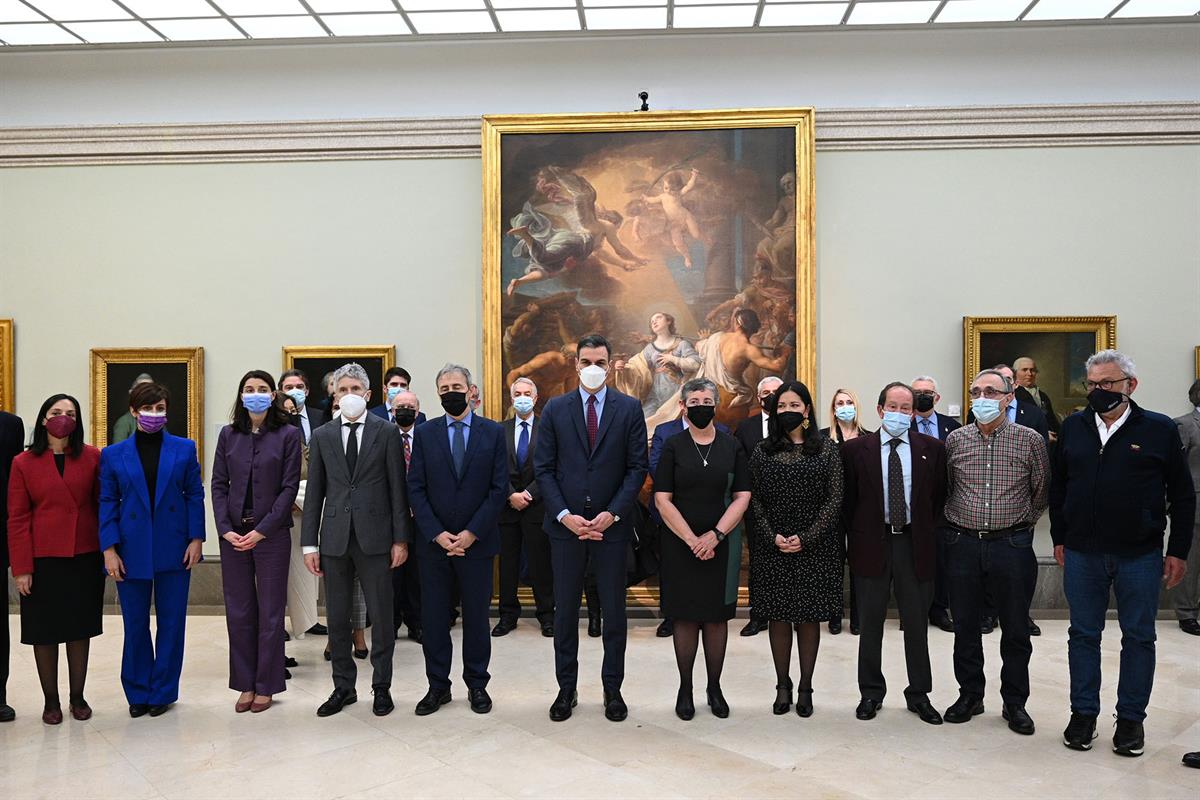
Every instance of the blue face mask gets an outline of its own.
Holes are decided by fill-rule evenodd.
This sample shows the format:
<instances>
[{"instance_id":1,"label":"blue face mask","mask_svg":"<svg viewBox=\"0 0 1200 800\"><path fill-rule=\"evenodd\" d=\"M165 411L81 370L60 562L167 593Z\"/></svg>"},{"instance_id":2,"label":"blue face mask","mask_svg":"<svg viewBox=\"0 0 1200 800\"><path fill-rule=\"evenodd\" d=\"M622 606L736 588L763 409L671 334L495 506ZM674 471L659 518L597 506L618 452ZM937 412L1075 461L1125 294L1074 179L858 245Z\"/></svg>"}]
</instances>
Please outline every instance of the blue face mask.
<instances>
[{"instance_id":1,"label":"blue face mask","mask_svg":"<svg viewBox=\"0 0 1200 800\"><path fill-rule=\"evenodd\" d=\"M292 398L298 408L305 406L306 396L305 391L301 389L295 388L284 393L288 396Z\"/></svg>"},{"instance_id":2,"label":"blue face mask","mask_svg":"<svg viewBox=\"0 0 1200 800\"><path fill-rule=\"evenodd\" d=\"M895 411L885 411L882 420L883 427L888 433L894 437L898 437L910 429L912 420L911 414L907 414Z\"/></svg>"},{"instance_id":3,"label":"blue face mask","mask_svg":"<svg viewBox=\"0 0 1200 800\"><path fill-rule=\"evenodd\" d=\"M266 412L271 405L273 399L271 394L259 393L242 393L242 404L250 413L260 414Z\"/></svg>"},{"instance_id":4,"label":"blue face mask","mask_svg":"<svg viewBox=\"0 0 1200 800\"><path fill-rule=\"evenodd\" d=\"M398 394L399 394L408 390L403 387L395 386L389 386L387 389L387 395L388 405L390 406L392 402Z\"/></svg>"},{"instance_id":5,"label":"blue face mask","mask_svg":"<svg viewBox=\"0 0 1200 800\"><path fill-rule=\"evenodd\" d=\"M987 424L993 421L1001 415L1000 401L996 399L981 397L972 399L971 404L971 409L977 421L983 424Z\"/></svg>"},{"instance_id":6,"label":"blue face mask","mask_svg":"<svg viewBox=\"0 0 1200 800\"><path fill-rule=\"evenodd\" d=\"M531 397L525 396L520 396L513 399L512 403L514 408L519 414L524 415L532 411L534 407L534 401Z\"/></svg>"},{"instance_id":7,"label":"blue face mask","mask_svg":"<svg viewBox=\"0 0 1200 800\"><path fill-rule=\"evenodd\" d=\"M856 407L852 404L837 407L835 410L835 415L837 419L846 422L852 422L856 417Z\"/></svg>"}]
</instances>

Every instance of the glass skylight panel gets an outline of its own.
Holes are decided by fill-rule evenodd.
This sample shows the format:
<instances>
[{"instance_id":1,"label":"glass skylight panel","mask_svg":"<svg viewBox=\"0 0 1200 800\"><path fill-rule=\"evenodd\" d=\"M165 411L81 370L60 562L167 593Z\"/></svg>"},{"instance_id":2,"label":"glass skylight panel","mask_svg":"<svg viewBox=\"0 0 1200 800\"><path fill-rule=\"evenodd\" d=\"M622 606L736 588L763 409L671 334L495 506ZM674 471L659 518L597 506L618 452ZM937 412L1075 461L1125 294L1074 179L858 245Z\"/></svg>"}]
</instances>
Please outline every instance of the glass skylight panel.
<instances>
[{"instance_id":1,"label":"glass skylight panel","mask_svg":"<svg viewBox=\"0 0 1200 800\"><path fill-rule=\"evenodd\" d=\"M1142 17L1188 16L1200 13L1200 3L1196 0L1131 0L1113 16L1119 18Z\"/></svg>"},{"instance_id":2,"label":"glass skylight panel","mask_svg":"<svg viewBox=\"0 0 1200 800\"><path fill-rule=\"evenodd\" d=\"M26 24L0 24L0 39L11 45L44 45L67 44L80 44L80 40L54 23L28 23Z\"/></svg>"},{"instance_id":3,"label":"glass skylight panel","mask_svg":"<svg viewBox=\"0 0 1200 800\"><path fill-rule=\"evenodd\" d=\"M666 4L665 0L583 0L583 4L585 8L599 8L621 6L660 6L665 8Z\"/></svg>"},{"instance_id":4,"label":"glass skylight panel","mask_svg":"<svg viewBox=\"0 0 1200 800\"><path fill-rule=\"evenodd\" d=\"M7 22L46 22L45 17L17 0L0 0L0 23Z\"/></svg>"},{"instance_id":5,"label":"glass skylight panel","mask_svg":"<svg viewBox=\"0 0 1200 800\"><path fill-rule=\"evenodd\" d=\"M410 13L409 18L418 32L422 34L479 33L488 33L497 31L487 11L459 11L457 12L434 12Z\"/></svg>"},{"instance_id":6,"label":"glass skylight panel","mask_svg":"<svg viewBox=\"0 0 1200 800\"><path fill-rule=\"evenodd\" d=\"M949 0L938 15L934 22L946 23L989 22L1013 22L1029 4L1029 0Z\"/></svg>"},{"instance_id":7,"label":"glass skylight panel","mask_svg":"<svg viewBox=\"0 0 1200 800\"><path fill-rule=\"evenodd\" d=\"M839 25L849 3L840 2L838 3L817 3L801 5L765 5L759 25L763 27L784 26Z\"/></svg>"},{"instance_id":8,"label":"glass skylight panel","mask_svg":"<svg viewBox=\"0 0 1200 800\"><path fill-rule=\"evenodd\" d=\"M238 17L235 22L255 39L286 38L328 37L328 35L312 16L268 16L266 17Z\"/></svg>"},{"instance_id":9,"label":"glass skylight panel","mask_svg":"<svg viewBox=\"0 0 1200 800\"><path fill-rule=\"evenodd\" d=\"M1040 0L1023 19L1031 21L1042 20L1075 19L1090 19L1103 18L1113 10L1118 3L1113 0Z\"/></svg>"},{"instance_id":10,"label":"glass skylight panel","mask_svg":"<svg viewBox=\"0 0 1200 800\"><path fill-rule=\"evenodd\" d=\"M206 0L123 0L123 4L136 14L145 19L197 17L215 17L220 15Z\"/></svg>"},{"instance_id":11,"label":"glass skylight panel","mask_svg":"<svg viewBox=\"0 0 1200 800\"><path fill-rule=\"evenodd\" d=\"M315 12L322 14L357 12L395 12L396 8L391 0L308 0L308 6Z\"/></svg>"},{"instance_id":12,"label":"glass skylight panel","mask_svg":"<svg viewBox=\"0 0 1200 800\"><path fill-rule=\"evenodd\" d=\"M677 8L681 6L720 5L749 5L758 6L757 0L675 0L674 4Z\"/></svg>"},{"instance_id":13,"label":"glass skylight panel","mask_svg":"<svg viewBox=\"0 0 1200 800\"><path fill-rule=\"evenodd\" d=\"M175 41L236 40L245 39L245 36L226 20L222 18L213 18L209 19L189 19L157 20L153 22L154 27L170 40Z\"/></svg>"},{"instance_id":14,"label":"glass skylight panel","mask_svg":"<svg viewBox=\"0 0 1200 800\"><path fill-rule=\"evenodd\" d=\"M674 28L725 27L753 27L757 5L734 5L682 7L676 4L673 19Z\"/></svg>"},{"instance_id":15,"label":"glass skylight panel","mask_svg":"<svg viewBox=\"0 0 1200 800\"><path fill-rule=\"evenodd\" d=\"M497 11L496 15L502 31L551 31L580 30L580 19L576 9L555 10L538 10Z\"/></svg>"},{"instance_id":16,"label":"glass skylight panel","mask_svg":"<svg viewBox=\"0 0 1200 800\"><path fill-rule=\"evenodd\" d=\"M66 23L66 27L90 43L114 43L145 42L150 41L161 42L162 38L143 23L132 20L124 21L82 22Z\"/></svg>"},{"instance_id":17,"label":"glass skylight panel","mask_svg":"<svg viewBox=\"0 0 1200 800\"><path fill-rule=\"evenodd\" d=\"M585 16L588 28L592 30L642 29L662 29L666 28L667 11L665 6L658 8L637 8L585 9Z\"/></svg>"},{"instance_id":18,"label":"glass skylight panel","mask_svg":"<svg viewBox=\"0 0 1200 800\"><path fill-rule=\"evenodd\" d=\"M110 0L36 0L32 4L50 18L59 21L86 20L106 20L129 19L130 15Z\"/></svg>"},{"instance_id":19,"label":"glass skylight panel","mask_svg":"<svg viewBox=\"0 0 1200 800\"><path fill-rule=\"evenodd\" d=\"M491 4L494 9L512 9L555 8L576 8L576 3L572 0L492 0Z\"/></svg>"},{"instance_id":20,"label":"glass skylight panel","mask_svg":"<svg viewBox=\"0 0 1200 800\"><path fill-rule=\"evenodd\" d=\"M853 24L907 24L928 22L939 5L938 0L902 0L896 3L890 0L886 2L859 2L853 8L848 23Z\"/></svg>"},{"instance_id":21,"label":"glass skylight panel","mask_svg":"<svg viewBox=\"0 0 1200 800\"><path fill-rule=\"evenodd\" d=\"M405 35L411 32L403 17L394 11L389 14L380 13L364 14L322 14L321 19L336 36L360 36Z\"/></svg>"},{"instance_id":22,"label":"glass skylight panel","mask_svg":"<svg viewBox=\"0 0 1200 800\"><path fill-rule=\"evenodd\" d=\"M404 11L452 11L482 9L486 8L484 0L400 0Z\"/></svg>"},{"instance_id":23,"label":"glass skylight panel","mask_svg":"<svg viewBox=\"0 0 1200 800\"><path fill-rule=\"evenodd\" d=\"M304 14L308 13L297 0L215 0L224 12L231 16L254 15L277 15Z\"/></svg>"}]
</instances>

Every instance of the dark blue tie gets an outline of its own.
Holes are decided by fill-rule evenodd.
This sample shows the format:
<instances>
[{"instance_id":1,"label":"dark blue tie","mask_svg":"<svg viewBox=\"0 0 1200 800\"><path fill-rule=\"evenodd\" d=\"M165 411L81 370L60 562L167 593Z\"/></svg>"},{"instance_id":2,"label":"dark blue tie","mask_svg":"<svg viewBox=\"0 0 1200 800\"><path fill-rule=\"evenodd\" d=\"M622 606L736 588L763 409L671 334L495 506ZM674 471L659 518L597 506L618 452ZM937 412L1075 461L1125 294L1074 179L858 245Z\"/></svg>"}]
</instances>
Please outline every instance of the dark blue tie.
<instances>
[{"instance_id":1,"label":"dark blue tie","mask_svg":"<svg viewBox=\"0 0 1200 800\"><path fill-rule=\"evenodd\" d=\"M453 432L452 447L452 456L456 477L461 478L463 473L465 457L465 442L464 423L461 421L456 421L452 423Z\"/></svg>"},{"instance_id":2,"label":"dark blue tie","mask_svg":"<svg viewBox=\"0 0 1200 800\"><path fill-rule=\"evenodd\" d=\"M528 454L529 436L528 421L521 421L521 430L516 451L518 467L524 467Z\"/></svg>"}]
</instances>

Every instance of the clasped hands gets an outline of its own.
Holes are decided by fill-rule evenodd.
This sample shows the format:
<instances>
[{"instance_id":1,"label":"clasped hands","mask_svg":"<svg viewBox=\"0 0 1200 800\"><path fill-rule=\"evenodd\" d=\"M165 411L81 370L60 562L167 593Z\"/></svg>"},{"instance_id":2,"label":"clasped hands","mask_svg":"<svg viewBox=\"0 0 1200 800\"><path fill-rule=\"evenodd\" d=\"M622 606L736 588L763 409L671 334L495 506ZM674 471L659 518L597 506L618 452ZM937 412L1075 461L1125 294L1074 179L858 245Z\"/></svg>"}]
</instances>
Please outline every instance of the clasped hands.
<instances>
[{"instance_id":1,"label":"clasped hands","mask_svg":"<svg viewBox=\"0 0 1200 800\"><path fill-rule=\"evenodd\" d=\"M716 533L712 530L700 536L693 535L687 543L693 553L699 560L704 561L709 560L715 557L715 551L719 543Z\"/></svg>"},{"instance_id":2,"label":"clasped hands","mask_svg":"<svg viewBox=\"0 0 1200 800\"><path fill-rule=\"evenodd\" d=\"M775 545L781 552L788 553L798 553L802 551L803 546L799 536L795 535L788 537L776 534L775 539Z\"/></svg>"},{"instance_id":3,"label":"clasped hands","mask_svg":"<svg viewBox=\"0 0 1200 800\"><path fill-rule=\"evenodd\" d=\"M444 531L433 540L445 549L448 556L465 556L467 550L477 541L477 537L467 529L457 534Z\"/></svg>"},{"instance_id":4,"label":"clasped hands","mask_svg":"<svg viewBox=\"0 0 1200 800\"><path fill-rule=\"evenodd\" d=\"M589 520L581 516L569 513L562 517L561 522L564 526L581 540L594 540L599 541L603 540L603 534L614 522L613 516L609 511L604 511Z\"/></svg>"},{"instance_id":5,"label":"clasped hands","mask_svg":"<svg viewBox=\"0 0 1200 800\"><path fill-rule=\"evenodd\" d=\"M233 531L227 532L221 536L234 547L238 552L246 552L251 550L266 537L256 530L252 530L244 535L240 535Z\"/></svg>"}]
</instances>

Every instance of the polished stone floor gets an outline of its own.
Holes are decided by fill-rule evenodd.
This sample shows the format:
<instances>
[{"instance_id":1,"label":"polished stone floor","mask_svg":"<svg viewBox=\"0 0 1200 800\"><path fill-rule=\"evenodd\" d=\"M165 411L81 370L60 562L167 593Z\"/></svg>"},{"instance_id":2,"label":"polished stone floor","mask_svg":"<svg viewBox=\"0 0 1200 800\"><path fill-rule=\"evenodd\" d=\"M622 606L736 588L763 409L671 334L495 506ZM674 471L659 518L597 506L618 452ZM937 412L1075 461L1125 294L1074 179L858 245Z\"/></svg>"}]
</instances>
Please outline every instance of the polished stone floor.
<instances>
[{"instance_id":1,"label":"polished stone floor","mask_svg":"<svg viewBox=\"0 0 1200 800\"><path fill-rule=\"evenodd\" d=\"M368 671L359 669L359 704L328 720L313 714L330 689L328 665L321 659L323 636L293 641L288 652L301 661L289 689L267 713L234 715L235 694L226 688L227 647L222 618L192 616L180 703L162 718L129 719L119 685L120 619L107 616L105 635L95 640L87 696L96 713L92 720L45 727L31 649L15 643L8 699L20 715L15 723L0 725L0 798L370 798L477 797L968 798L1200 798L1200 772L1180 766L1182 752L1200 749L1200 640L1183 634L1173 622L1160 620L1158 673L1147 726L1147 753L1139 759L1118 758L1110 749L1117 657L1116 625L1104 647L1105 706L1094 751L1079 754L1062 747L1060 736L1068 716L1065 621L1045 620L1035 649L1029 710L1039 727L1033 738L1010 733L1000 718L999 696L988 696L986 714L965 725L927 726L903 708L903 646L894 620L888 624L884 664L893 689L877 719L862 723L854 718L856 637L824 636L815 685L816 714L809 719L770 714L774 682L766 635L741 639L733 622L723 687L733 711L729 720L712 718L697 691L697 718L685 724L672 714L677 680L670 640L656 639L650 620L632 622L624 694L631 708L629 721L614 725L601 716L598 640L582 639L580 705L571 721L552 724L545 713L554 696L551 643L528 620L506 638L494 640L491 692L496 706L489 716L471 714L459 683L453 703L431 717L417 718L411 712L425 686L419 645L397 642L394 714L381 719L371 715ZM950 661L952 635L931 629L936 705L943 710L956 696ZM989 674L997 685L998 633L986 638ZM703 668L697 664L697 686L704 687ZM20 625L10 616L14 639Z\"/></svg>"}]
</instances>

